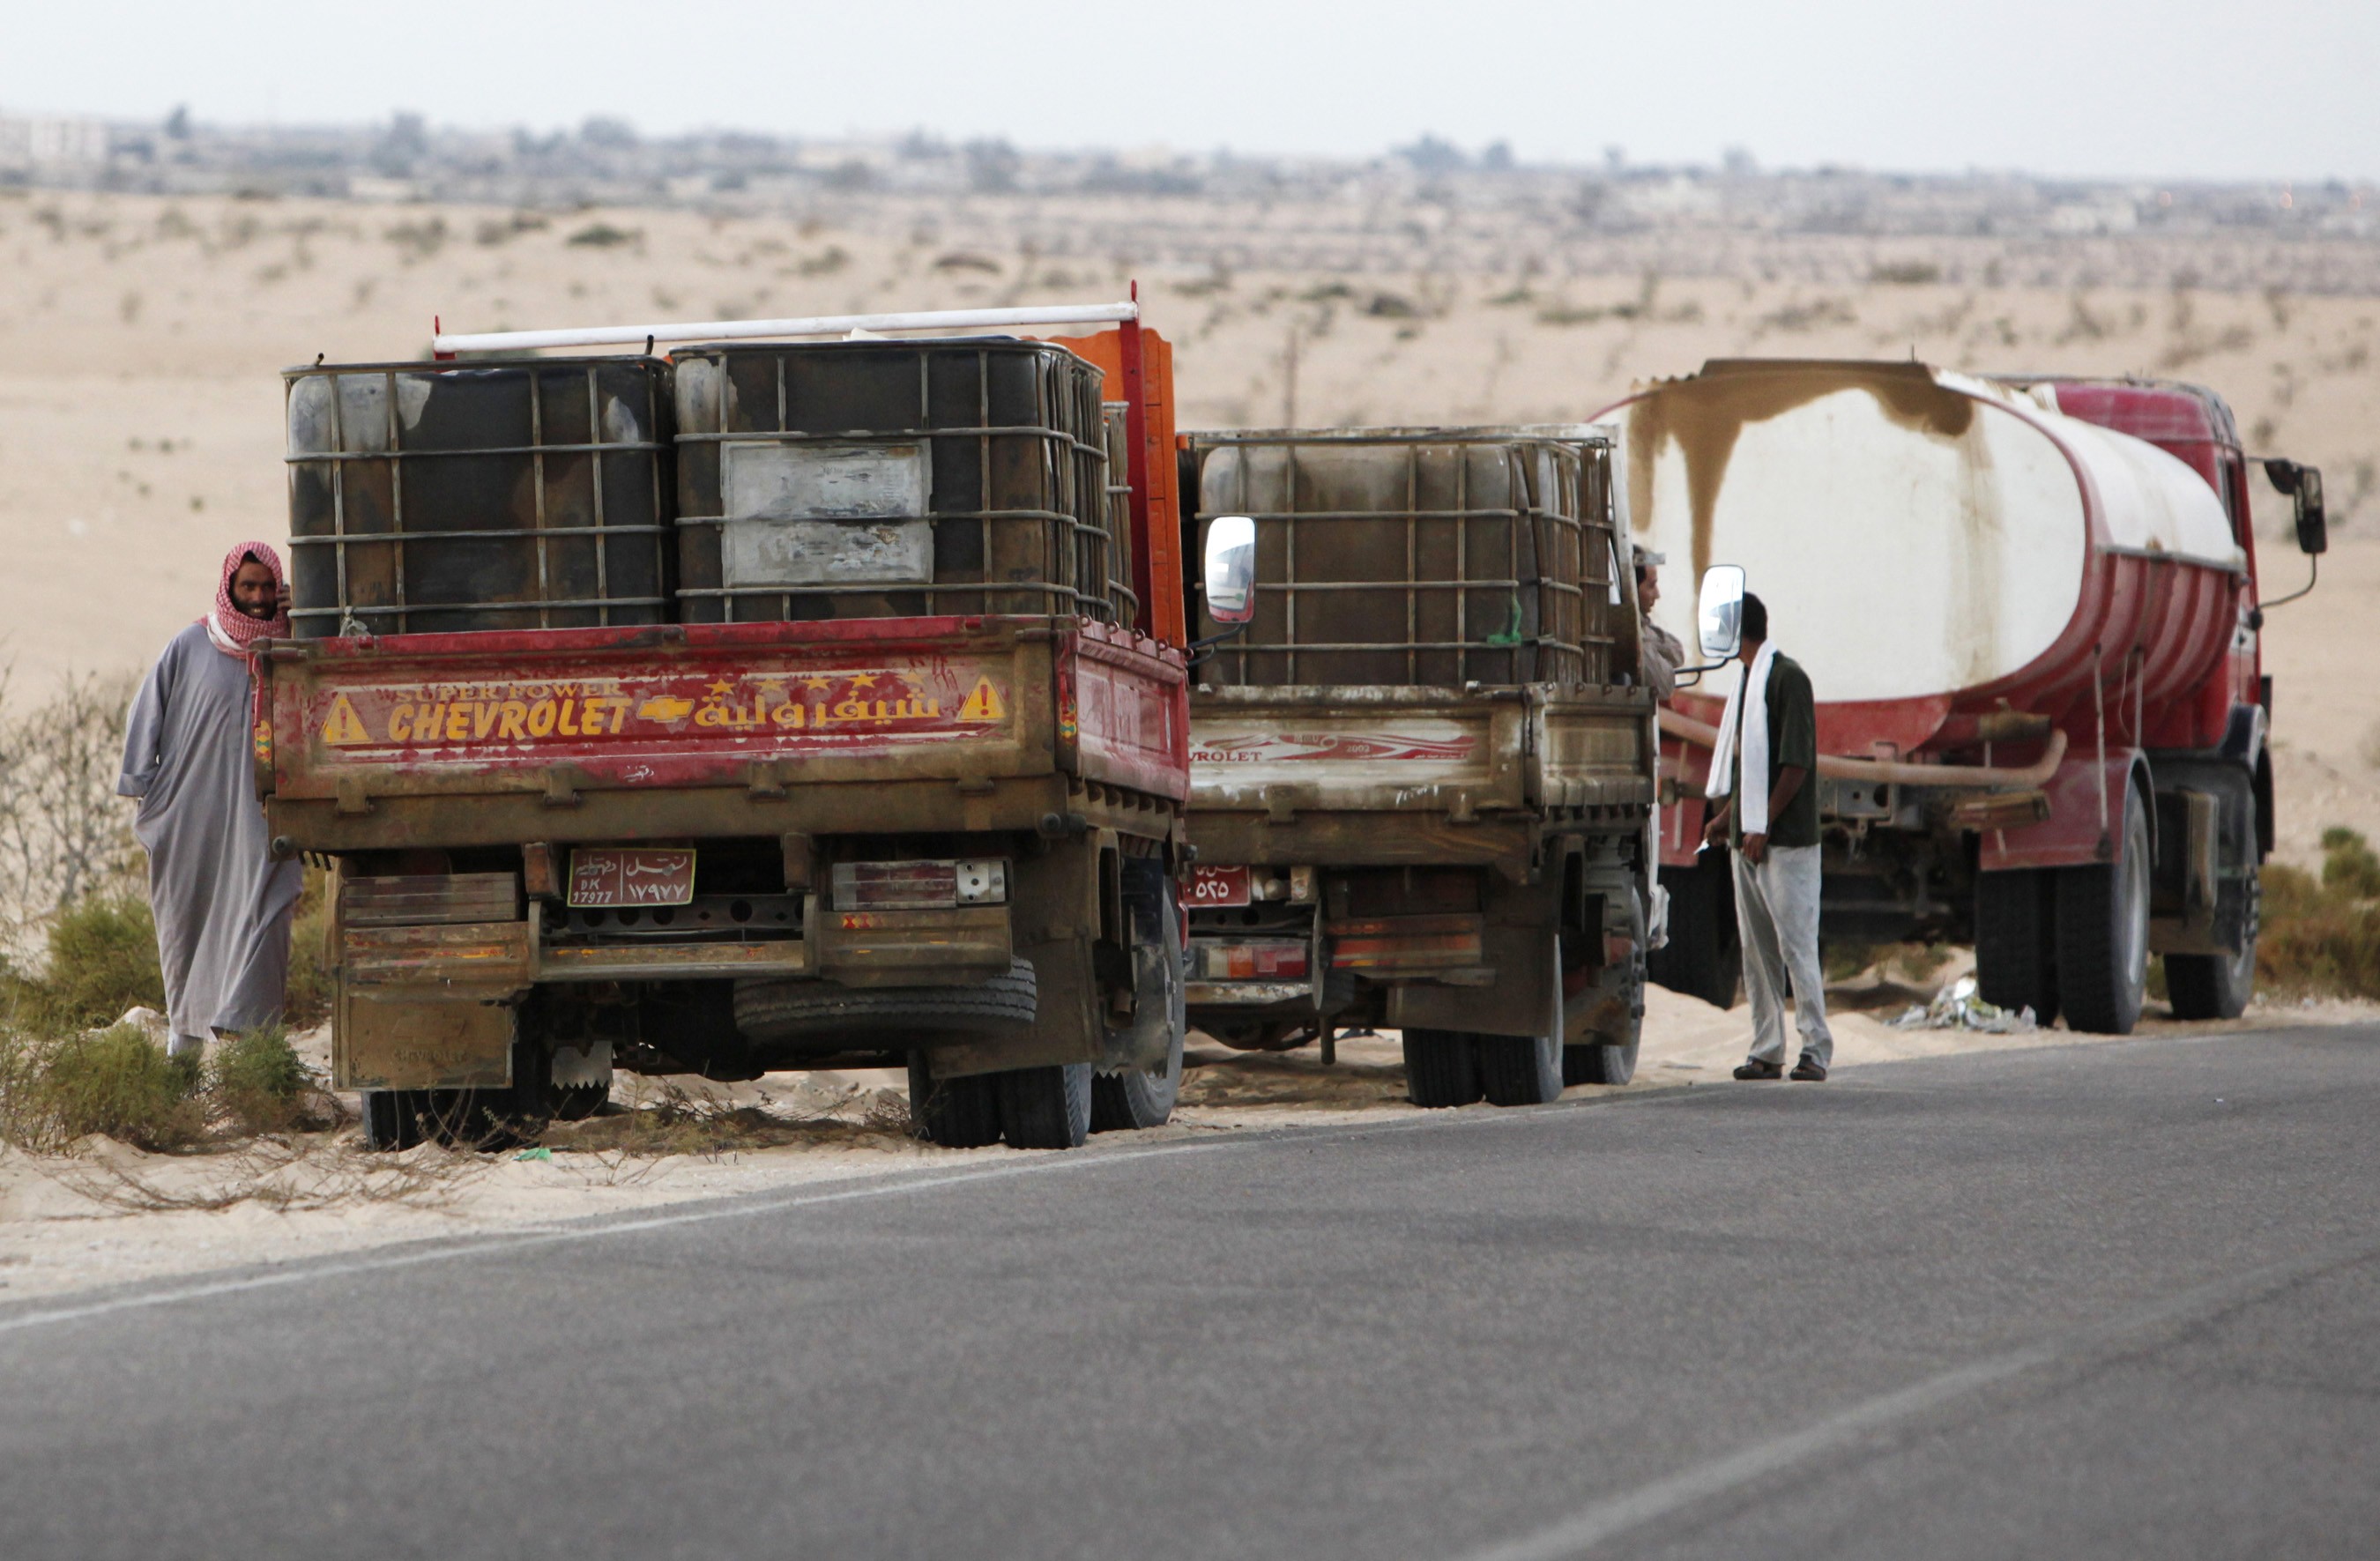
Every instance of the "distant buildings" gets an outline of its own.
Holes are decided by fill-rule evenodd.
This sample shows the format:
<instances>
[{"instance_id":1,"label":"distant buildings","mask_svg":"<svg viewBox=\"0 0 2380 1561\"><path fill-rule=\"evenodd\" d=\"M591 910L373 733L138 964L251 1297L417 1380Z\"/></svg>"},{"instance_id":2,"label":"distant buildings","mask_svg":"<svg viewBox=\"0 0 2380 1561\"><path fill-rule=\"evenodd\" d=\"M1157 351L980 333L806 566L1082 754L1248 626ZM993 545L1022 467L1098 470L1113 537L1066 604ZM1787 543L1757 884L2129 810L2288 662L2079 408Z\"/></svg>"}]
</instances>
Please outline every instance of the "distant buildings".
<instances>
[{"instance_id":1,"label":"distant buildings","mask_svg":"<svg viewBox=\"0 0 2380 1561\"><path fill-rule=\"evenodd\" d=\"M1500 143L1474 153L1433 136L1366 161L1148 150L1033 151L991 139L955 143L923 132L869 139L804 139L726 131L648 139L619 119L594 119L572 132L438 128L409 114L374 126L231 127L196 124L179 111L155 125L0 115L0 183L129 191L482 203L539 208L588 204L669 206L937 227L953 238L1005 236L1051 253L1101 246L1182 265L1305 264L1355 270L1446 263L1502 269L1588 250L1658 270L1742 269L1753 254L1735 240L1818 240L1978 239L2065 247L2216 238L2275 243L2380 241L2380 188L2342 184L2165 184L2042 178L2020 174L1903 175L1848 168L1765 169L1739 148L1715 166L1639 166L1615 148L1591 165L1524 164ZM1859 273L1904 259L1844 253ZM2339 269L2334 258L2307 268L2314 284Z\"/></svg>"}]
</instances>

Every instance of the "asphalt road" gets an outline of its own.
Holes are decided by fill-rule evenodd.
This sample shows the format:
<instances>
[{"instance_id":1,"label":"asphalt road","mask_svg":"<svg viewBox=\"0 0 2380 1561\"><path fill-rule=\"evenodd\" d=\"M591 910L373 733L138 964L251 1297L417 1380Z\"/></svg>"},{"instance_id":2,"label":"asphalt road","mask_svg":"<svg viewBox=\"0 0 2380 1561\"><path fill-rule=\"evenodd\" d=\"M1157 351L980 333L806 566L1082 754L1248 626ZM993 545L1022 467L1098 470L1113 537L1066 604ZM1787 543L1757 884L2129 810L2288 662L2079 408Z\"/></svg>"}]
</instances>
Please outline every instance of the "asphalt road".
<instances>
[{"instance_id":1,"label":"asphalt road","mask_svg":"<svg viewBox=\"0 0 2380 1561\"><path fill-rule=\"evenodd\" d=\"M1718 1083L1613 1102L1046 1156L578 1227L0 1310L0 1556L34 1557L902 1556L2350 1556L2380 1547L2380 1030L2350 1029L2105 1045L1868 1067L1822 1086Z\"/></svg>"}]
</instances>

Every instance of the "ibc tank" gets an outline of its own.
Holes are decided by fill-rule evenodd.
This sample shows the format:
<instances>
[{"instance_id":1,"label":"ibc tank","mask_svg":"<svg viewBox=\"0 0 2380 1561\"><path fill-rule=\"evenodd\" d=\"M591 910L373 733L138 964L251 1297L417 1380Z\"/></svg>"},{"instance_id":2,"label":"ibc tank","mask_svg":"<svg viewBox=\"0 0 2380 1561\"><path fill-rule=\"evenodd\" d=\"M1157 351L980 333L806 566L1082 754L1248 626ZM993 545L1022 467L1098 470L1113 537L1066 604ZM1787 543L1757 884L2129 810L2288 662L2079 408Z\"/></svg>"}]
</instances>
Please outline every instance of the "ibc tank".
<instances>
[{"instance_id":1,"label":"ibc tank","mask_svg":"<svg viewBox=\"0 0 2380 1561\"><path fill-rule=\"evenodd\" d=\"M1628 523L1639 546L1664 551L1677 573L1655 616L1691 647L1695 578L1711 563L1740 563L1769 609L1773 637L1811 673L1829 748L1865 756L1876 740L1914 750L1956 709L2017 708L2057 717L2091 697L2094 660L2100 664L2103 697L2148 708L2196 690L2226 649L2247 560L2217 493L2192 467L2152 444L2058 413L2053 390L2027 393L1911 363L1741 360L1713 362L1694 376L1653 384L1603 416L1621 421ZM1703 692L1723 697L1727 673Z\"/></svg>"},{"instance_id":2,"label":"ibc tank","mask_svg":"<svg viewBox=\"0 0 2380 1561\"><path fill-rule=\"evenodd\" d=\"M1200 526L1222 514L1253 516L1257 534L1257 610L1246 632L1220 646L1199 677L1214 684L1390 685L1609 682L1612 551L1608 528L1609 448L1601 442L1490 430L1256 430L1191 434ZM1202 635L1220 632L1202 617Z\"/></svg>"},{"instance_id":3,"label":"ibc tank","mask_svg":"<svg viewBox=\"0 0 2380 1561\"><path fill-rule=\"evenodd\" d=\"M297 636L656 623L667 621L669 564L668 397L663 363L650 357L585 357L427 364L417 362L300 368L285 372L292 553L292 628Z\"/></svg>"},{"instance_id":4,"label":"ibc tank","mask_svg":"<svg viewBox=\"0 0 2380 1561\"><path fill-rule=\"evenodd\" d=\"M1061 346L1016 339L976 338L689 347L673 353L677 421L679 613L685 623L979 613L1117 617L1110 575L1126 578L1113 555L1100 370Z\"/></svg>"}]
</instances>

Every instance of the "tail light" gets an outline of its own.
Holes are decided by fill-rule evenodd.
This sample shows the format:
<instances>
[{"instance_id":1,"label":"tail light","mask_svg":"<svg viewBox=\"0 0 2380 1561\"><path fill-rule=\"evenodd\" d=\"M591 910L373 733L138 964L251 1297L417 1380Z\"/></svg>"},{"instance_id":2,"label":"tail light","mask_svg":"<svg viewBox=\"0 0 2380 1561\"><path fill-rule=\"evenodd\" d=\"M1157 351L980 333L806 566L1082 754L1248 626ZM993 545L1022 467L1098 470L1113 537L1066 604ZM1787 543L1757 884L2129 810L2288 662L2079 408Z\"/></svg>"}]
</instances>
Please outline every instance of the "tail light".
<instances>
[{"instance_id":1,"label":"tail light","mask_svg":"<svg viewBox=\"0 0 2380 1561\"><path fill-rule=\"evenodd\" d=\"M1310 966L1309 949L1305 941L1282 939L1224 941L1199 940L1196 945L1197 978L1207 980L1295 979L1307 977Z\"/></svg>"},{"instance_id":2,"label":"tail light","mask_svg":"<svg viewBox=\"0 0 2380 1561\"><path fill-rule=\"evenodd\" d=\"M1393 917L1342 923L1333 929L1332 965L1336 968L1393 973L1476 967L1482 961L1482 934L1480 918L1469 915Z\"/></svg>"},{"instance_id":3,"label":"tail light","mask_svg":"<svg viewBox=\"0 0 2380 1561\"><path fill-rule=\"evenodd\" d=\"M1005 861L993 859L967 859L835 864L832 875L834 908L841 911L920 909L945 909L964 905L1005 903Z\"/></svg>"}]
</instances>

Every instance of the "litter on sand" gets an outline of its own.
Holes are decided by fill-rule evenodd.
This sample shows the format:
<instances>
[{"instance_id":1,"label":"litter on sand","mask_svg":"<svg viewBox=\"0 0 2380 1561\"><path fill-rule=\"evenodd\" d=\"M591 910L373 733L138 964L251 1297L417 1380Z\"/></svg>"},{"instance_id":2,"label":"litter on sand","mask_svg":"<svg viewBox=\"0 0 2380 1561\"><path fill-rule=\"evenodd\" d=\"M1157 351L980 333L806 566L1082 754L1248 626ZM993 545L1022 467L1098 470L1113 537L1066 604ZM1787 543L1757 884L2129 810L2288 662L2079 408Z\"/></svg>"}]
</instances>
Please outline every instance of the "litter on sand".
<instances>
[{"instance_id":1,"label":"litter on sand","mask_svg":"<svg viewBox=\"0 0 2380 1561\"><path fill-rule=\"evenodd\" d=\"M520 1151L515 1157L516 1161L531 1161L551 1162L553 1157L551 1148L540 1145Z\"/></svg>"},{"instance_id":2,"label":"litter on sand","mask_svg":"<svg viewBox=\"0 0 2380 1561\"><path fill-rule=\"evenodd\" d=\"M1981 999L1974 976L1963 976L1946 986L1926 1005L1912 1005L1889 1023L1897 1029L1958 1029L1994 1034L2023 1034L2037 1030L2037 1019L2030 1005L2011 1011Z\"/></svg>"}]
</instances>

